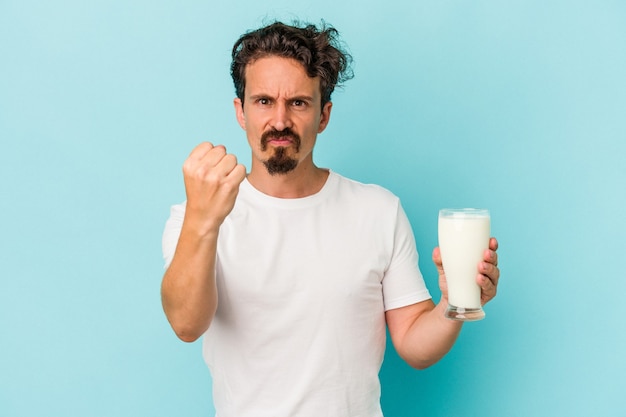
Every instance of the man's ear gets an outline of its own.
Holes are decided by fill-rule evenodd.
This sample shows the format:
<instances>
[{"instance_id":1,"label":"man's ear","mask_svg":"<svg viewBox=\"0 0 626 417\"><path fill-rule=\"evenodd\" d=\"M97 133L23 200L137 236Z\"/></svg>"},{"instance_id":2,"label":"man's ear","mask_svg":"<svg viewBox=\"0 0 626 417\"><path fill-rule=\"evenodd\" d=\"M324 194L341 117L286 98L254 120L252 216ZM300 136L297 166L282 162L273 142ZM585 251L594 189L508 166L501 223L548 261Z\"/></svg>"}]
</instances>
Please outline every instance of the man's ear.
<instances>
[{"instance_id":1,"label":"man's ear","mask_svg":"<svg viewBox=\"0 0 626 417\"><path fill-rule=\"evenodd\" d=\"M322 109L320 121L318 129L318 133L322 133L325 129L329 123L332 106L332 102L328 101L330 102L325 103L324 107Z\"/></svg>"},{"instance_id":2,"label":"man's ear","mask_svg":"<svg viewBox=\"0 0 626 417\"><path fill-rule=\"evenodd\" d=\"M239 124L243 130L246 130L246 124L245 117L243 109L243 104L240 98L235 98L233 104L234 102L235 113L236 111L236 117Z\"/></svg>"}]
</instances>

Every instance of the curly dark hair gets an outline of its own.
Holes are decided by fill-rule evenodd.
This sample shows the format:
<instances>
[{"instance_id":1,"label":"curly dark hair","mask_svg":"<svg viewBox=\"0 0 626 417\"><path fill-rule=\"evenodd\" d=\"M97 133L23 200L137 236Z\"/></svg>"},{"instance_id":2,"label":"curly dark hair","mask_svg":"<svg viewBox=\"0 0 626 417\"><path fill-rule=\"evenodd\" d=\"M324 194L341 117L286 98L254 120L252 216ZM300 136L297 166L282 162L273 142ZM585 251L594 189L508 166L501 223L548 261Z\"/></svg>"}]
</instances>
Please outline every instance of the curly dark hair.
<instances>
[{"instance_id":1,"label":"curly dark hair","mask_svg":"<svg viewBox=\"0 0 626 417\"><path fill-rule=\"evenodd\" d=\"M261 58L269 56L276 56L294 59L301 63L310 77L320 77L321 103L322 107L331 100L331 95L336 86L352 78L353 74L351 67L352 57L341 45L338 31L322 22L319 29L314 24L302 24L296 23L290 26L280 22L275 22L269 25L242 35L233 46L232 53L231 75L234 83L237 97L243 102L245 89L245 71L247 65Z\"/></svg>"}]
</instances>

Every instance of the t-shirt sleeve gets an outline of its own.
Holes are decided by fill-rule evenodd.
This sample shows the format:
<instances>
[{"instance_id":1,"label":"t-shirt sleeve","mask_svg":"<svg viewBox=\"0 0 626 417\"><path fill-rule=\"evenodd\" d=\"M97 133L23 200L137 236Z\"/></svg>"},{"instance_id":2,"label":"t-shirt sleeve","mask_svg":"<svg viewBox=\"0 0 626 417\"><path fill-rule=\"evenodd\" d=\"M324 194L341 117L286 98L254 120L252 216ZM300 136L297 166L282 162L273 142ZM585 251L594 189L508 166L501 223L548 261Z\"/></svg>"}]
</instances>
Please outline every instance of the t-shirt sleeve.
<instances>
[{"instance_id":1,"label":"t-shirt sleeve","mask_svg":"<svg viewBox=\"0 0 626 417\"><path fill-rule=\"evenodd\" d=\"M393 242L392 258L383 278L383 294L385 311L406 306L426 300L431 298L418 265L418 254L416 248L415 240L410 223L400 203L398 204Z\"/></svg>"},{"instance_id":2,"label":"t-shirt sleeve","mask_svg":"<svg viewBox=\"0 0 626 417\"><path fill-rule=\"evenodd\" d=\"M168 268L173 258L181 231L185 212L185 204L171 206L170 216L166 222L162 238L162 251L165 264L164 265L165 269Z\"/></svg>"}]
</instances>

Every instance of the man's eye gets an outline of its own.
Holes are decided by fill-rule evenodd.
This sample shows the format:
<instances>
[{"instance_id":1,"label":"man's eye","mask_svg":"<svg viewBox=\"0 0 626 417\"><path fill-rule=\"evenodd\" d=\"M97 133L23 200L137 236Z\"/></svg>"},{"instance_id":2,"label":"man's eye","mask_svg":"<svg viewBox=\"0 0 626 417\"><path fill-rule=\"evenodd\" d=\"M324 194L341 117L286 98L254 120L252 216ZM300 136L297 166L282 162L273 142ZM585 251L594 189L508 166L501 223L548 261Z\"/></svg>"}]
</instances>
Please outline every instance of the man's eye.
<instances>
[{"instance_id":1,"label":"man's eye","mask_svg":"<svg viewBox=\"0 0 626 417\"><path fill-rule=\"evenodd\" d=\"M305 101L301 100L294 100L293 105L297 107L301 107L305 105L306 104Z\"/></svg>"},{"instance_id":2,"label":"man's eye","mask_svg":"<svg viewBox=\"0 0 626 417\"><path fill-rule=\"evenodd\" d=\"M265 105L269 104L269 100L266 98L261 98L258 100L259 104L264 105Z\"/></svg>"}]
</instances>

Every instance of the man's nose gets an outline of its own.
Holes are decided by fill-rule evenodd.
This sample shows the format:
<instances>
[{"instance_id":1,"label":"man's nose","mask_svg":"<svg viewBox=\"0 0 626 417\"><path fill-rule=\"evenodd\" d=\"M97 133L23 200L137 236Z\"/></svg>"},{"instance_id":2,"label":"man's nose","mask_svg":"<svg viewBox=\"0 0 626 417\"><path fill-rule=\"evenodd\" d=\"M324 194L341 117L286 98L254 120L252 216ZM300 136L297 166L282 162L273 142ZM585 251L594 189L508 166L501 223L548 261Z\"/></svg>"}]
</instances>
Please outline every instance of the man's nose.
<instances>
[{"instance_id":1,"label":"man's nose","mask_svg":"<svg viewBox=\"0 0 626 417\"><path fill-rule=\"evenodd\" d=\"M281 131L287 128L292 128L291 113L288 104L279 102L275 107L275 110L273 116L273 128L279 131Z\"/></svg>"}]
</instances>

